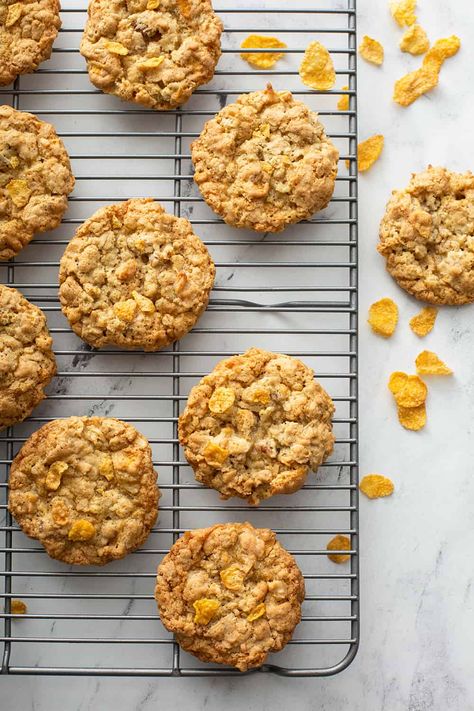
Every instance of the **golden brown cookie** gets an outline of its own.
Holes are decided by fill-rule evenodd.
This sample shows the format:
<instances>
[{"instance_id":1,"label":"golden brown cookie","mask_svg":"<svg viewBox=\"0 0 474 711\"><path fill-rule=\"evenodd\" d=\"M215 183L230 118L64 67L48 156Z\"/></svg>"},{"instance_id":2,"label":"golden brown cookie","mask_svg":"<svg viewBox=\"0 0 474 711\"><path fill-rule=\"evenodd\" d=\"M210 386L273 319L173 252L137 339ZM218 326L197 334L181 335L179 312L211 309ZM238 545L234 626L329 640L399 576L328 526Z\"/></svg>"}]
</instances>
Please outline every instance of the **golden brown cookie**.
<instances>
[{"instance_id":1,"label":"golden brown cookie","mask_svg":"<svg viewBox=\"0 0 474 711\"><path fill-rule=\"evenodd\" d=\"M56 372L56 363L52 348L52 341L43 312L39 308L32 304L16 289L0 285L0 429L21 421L30 415L35 406L45 398L44 390Z\"/></svg>"},{"instance_id":2,"label":"golden brown cookie","mask_svg":"<svg viewBox=\"0 0 474 711\"><path fill-rule=\"evenodd\" d=\"M68 155L62 141L57 135L52 125L39 120L36 116L16 110L9 106L5 105L0 107L0 260L6 260L15 256L33 237L35 233L51 230L59 225L68 204L67 196L73 190L74 180Z\"/></svg>"},{"instance_id":3,"label":"golden brown cookie","mask_svg":"<svg viewBox=\"0 0 474 711\"><path fill-rule=\"evenodd\" d=\"M195 173L194 178L207 204L229 224L262 232L278 232L290 224L309 218L313 213L326 207L333 193L339 153L327 136L316 114L301 102L295 99L289 91L275 92L269 84L267 90L241 95L236 102L225 107L212 119L206 123L200 136L191 146Z\"/></svg>"},{"instance_id":4,"label":"golden brown cookie","mask_svg":"<svg viewBox=\"0 0 474 711\"><path fill-rule=\"evenodd\" d=\"M377 250L385 257L387 270L403 289L420 300L435 304L458 305L474 301L474 177L471 171L463 174L452 172L444 168L429 166L427 170L413 175L406 189L393 191L380 226L380 241Z\"/></svg>"},{"instance_id":5,"label":"golden brown cookie","mask_svg":"<svg viewBox=\"0 0 474 711\"><path fill-rule=\"evenodd\" d=\"M220 38L223 26L221 21L213 11L211 0L94 0L90 0L88 18L81 44L81 54L86 58L90 81L104 92L117 95L122 100L133 101L155 109L165 110L174 108L186 102L196 88L210 81L221 53Z\"/></svg>"},{"instance_id":6,"label":"golden brown cookie","mask_svg":"<svg viewBox=\"0 0 474 711\"><path fill-rule=\"evenodd\" d=\"M42 62L50 58L53 43L61 26L60 14L60 5L58 0L22 0L18 2L11 0L2 0L0 7L0 85L9 85L17 76L35 71Z\"/></svg>"},{"instance_id":7,"label":"golden brown cookie","mask_svg":"<svg viewBox=\"0 0 474 711\"><path fill-rule=\"evenodd\" d=\"M151 351L159 350L185 335L193 326L207 305L215 274L215 267L205 246L195 234L189 221L166 213L158 203L149 198L131 200L100 209L79 228L67 247L61 260L59 277L61 306L75 333L91 345L98 348L108 344Z\"/></svg>"},{"instance_id":8,"label":"golden brown cookie","mask_svg":"<svg viewBox=\"0 0 474 711\"><path fill-rule=\"evenodd\" d=\"M50 556L70 564L89 565L102 565L112 560L120 559L143 544L156 520L159 495L149 442L132 426L117 419L97 417L72 417L49 422L38 430L29 438L15 458L11 468L9 487L9 509L24 533L40 541Z\"/></svg>"},{"instance_id":9,"label":"golden brown cookie","mask_svg":"<svg viewBox=\"0 0 474 711\"><path fill-rule=\"evenodd\" d=\"M334 441L332 429L333 402L321 385L315 381L313 371L300 361L292 357L253 348L243 354L223 360L191 390L185 409L179 420L179 438L198 481L219 491L223 499L238 495L254 505L273 495L291 493L303 486L309 469L315 471L332 452Z\"/></svg>"},{"instance_id":10,"label":"golden brown cookie","mask_svg":"<svg viewBox=\"0 0 474 711\"><path fill-rule=\"evenodd\" d=\"M274 532L268 529L256 529L249 523L228 523L187 532L177 541L159 565L155 594L162 622L169 631L173 632L182 648L204 661L230 665L242 671L263 665L269 653L279 651L287 644L301 618L301 606L305 593L303 577L292 555L286 551L276 539Z\"/></svg>"}]
</instances>

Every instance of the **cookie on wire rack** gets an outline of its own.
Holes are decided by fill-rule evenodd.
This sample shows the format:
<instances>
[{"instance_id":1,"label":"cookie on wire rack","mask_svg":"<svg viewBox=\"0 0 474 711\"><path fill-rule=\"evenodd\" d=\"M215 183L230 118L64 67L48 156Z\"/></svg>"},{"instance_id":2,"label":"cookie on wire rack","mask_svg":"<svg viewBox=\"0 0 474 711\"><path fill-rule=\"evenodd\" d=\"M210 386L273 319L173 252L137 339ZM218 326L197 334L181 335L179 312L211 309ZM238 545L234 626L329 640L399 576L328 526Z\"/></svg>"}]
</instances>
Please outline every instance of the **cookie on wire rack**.
<instances>
[{"instance_id":1,"label":"cookie on wire rack","mask_svg":"<svg viewBox=\"0 0 474 711\"><path fill-rule=\"evenodd\" d=\"M99 348L108 344L128 348L156 351L184 336L193 326L207 305L215 274L215 267L206 247L195 234L189 221L169 214L156 202L149 198L131 200L101 208L79 228L67 247L61 260L59 276L61 306L75 333L92 346Z\"/></svg>"},{"instance_id":2,"label":"cookie on wire rack","mask_svg":"<svg viewBox=\"0 0 474 711\"><path fill-rule=\"evenodd\" d=\"M9 484L9 509L24 533L40 541L50 556L66 563L82 565L101 565L123 557L143 544L156 520L159 495L150 447L147 440L131 425L114 418L94 417L70 417L49 422L34 433L23 446L12 463Z\"/></svg>"},{"instance_id":3,"label":"cookie on wire rack","mask_svg":"<svg viewBox=\"0 0 474 711\"><path fill-rule=\"evenodd\" d=\"M126 101L132 101L159 110L170 110L186 102L197 88L211 80L221 52L220 39L223 28L222 22L213 10L211 0L115 0L90 0L88 18L81 43L80 53L86 58L90 81L105 93L113 94Z\"/></svg>"},{"instance_id":4,"label":"cookie on wire rack","mask_svg":"<svg viewBox=\"0 0 474 711\"><path fill-rule=\"evenodd\" d=\"M52 347L52 341L43 312L39 308L32 304L16 289L0 285L0 430L23 420L30 415L33 410L45 397L44 390L56 372L56 363Z\"/></svg>"},{"instance_id":5,"label":"cookie on wire rack","mask_svg":"<svg viewBox=\"0 0 474 711\"><path fill-rule=\"evenodd\" d=\"M277 540L274 532L269 529L256 529L249 523L228 523L187 532L177 541L159 565L155 593L162 624L173 633L182 648L205 662L231 665L242 671L261 666L265 661L269 653L280 651L288 642L301 618L301 604L305 596L304 579L294 558Z\"/></svg>"},{"instance_id":6,"label":"cookie on wire rack","mask_svg":"<svg viewBox=\"0 0 474 711\"><path fill-rule=\"evenodd\" d=\"M333 451L334 437L332 429L333 401L315 378L312 369L293 357L253 348L243 354L223 360L191 390L185 409L179 419L179 439L197 480L219 491L222 498L240 497L255 505L272 495L292 493L303 486L309 470L315 471Z\"/></svg>"},{"instance_id":7,"label":"cookie on wire rack","mask_svg":"<svg viewBox=\"0 0 474 711\"><path fill-rule=\"evenodd\" d=\"M7 260L13 257L38 233L54 229L59 225L68 205L67 195L73 190L74 182L69 157L62 141L57 135L53 126L40 120L32 114L16 110L9 106L0 106L0 260Z\"/></svg>"},{"instance_id":8,"label":"cookie on wire rack","mask_svg":"<svg viewBox=\"0 0 474 711\"><path fill-rule=\"evenodd\" d=\"M262 232L279 232L289 225L308 218L328 205L334 190L339 153L328 137L317 115L288 91L275 92L269 84L265 90L241 95L236 102L228 105L206 123L199 137L191 145L192 158L195 169L194 178L207 204L230 225Z\"/></svg>"},{"instance_id":9,"label":"cookie on wire rack","mask_svg":"<svg viewBox=\"0 0 474 711\"><path fill-rule=\"evenodd\" d=\"M471 172L461 173L452 172L442 167L429 167L423 172L413 174L406 189L393 191L380 226L380 241L377 250L385 257L387 270L403 289L418 299L429 303L443 305L458 305L474 302L474 176Z\"/></svg>"},{"instance_id":10,"label":"cookie on wire rack","mask_svg":"<svg viewBox=\"0 0 474 711\"><path fill-rule=\"evenodd\" d=\"M59 0L22 0L18 2L11 0L3 0L0 6L0 86L4 86L13 82L18 76L35 71L42 62L50 58L53 44L61 26Z\"/></svg>"}]
</instances>

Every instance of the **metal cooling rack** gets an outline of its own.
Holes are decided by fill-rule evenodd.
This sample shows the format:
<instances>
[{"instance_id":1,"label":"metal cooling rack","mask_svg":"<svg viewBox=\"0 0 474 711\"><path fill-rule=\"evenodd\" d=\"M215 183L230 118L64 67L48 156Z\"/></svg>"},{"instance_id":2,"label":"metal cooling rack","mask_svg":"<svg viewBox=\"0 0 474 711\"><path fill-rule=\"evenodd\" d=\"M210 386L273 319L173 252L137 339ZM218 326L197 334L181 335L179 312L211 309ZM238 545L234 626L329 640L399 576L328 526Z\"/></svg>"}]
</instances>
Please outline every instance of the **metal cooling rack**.
<instances>
[{"instance_id":1,"label":"metal cooling rack","mask_svg":"<svg viewBox=\"0 0 474 711\"><path fill-rule=\"evenodd\" d=\"M158 114L101 94L89 82L78 48L85 17L86 2L63 3L63 27L49 62L1 92L3 101L54 123L70 153L77 182L63 226L51 233L38 236L16 259L0 266L1 282L15 286L47 312L60 371L49 389L49 396L27 421L0 434L2 515L0 552L4 584L3 672L13 674L49 674L167 676L225 675L239 672L203 664L180 650L158 620L153 594L156 565L183 530L222 521L249 520L255 525L272 527L295 556L305 576L307 592L302 619L290 644L259 671L291 676L317 676L341 672L355 657L359 638L357 449L357 270L356 83L356 0L323 0L316 10L308 0L293 9L287 0L248 3L239 8L218 0L216 10L224 20L223 52L215 78L179 110ZM108 349L93 351L72 334L58 307L57 274L59 258L75 227L104 203L150 195L161 201L167 209L189 218L211 251L217 266L217 281L208 310L191 333L167 351L143 354ZM254 509L237 500L220 503L216 493L197 485L181 453L177 438L177 419L191 386L222 358L254 345L299 356L313 368L336 402L335 428L337 443L332 459L297 494L274 498ZM151 441L162 494L159 522L143 549L102 569L74 568L49 559L40 546L22 534L6 512L8 469L14 455L30 433L50 419L75 414L113 415L135 424ZM277 89L290 89L317 111L341 153L335 196L326 211L277 235L258 235L228 228L204 205L194 184L188 146L210 116L242 92L263 88L269 79ZM315 92L303 87L296 71L307 43L319 38L331 51L337 71L337 84L333 91ZM289 45L273 71L254 70L238 56L240 41L251 32L273 33ZM326 543L336 532L352 536L351 566L336 566L326 558ZM28 615L10 615L11 598L27 601ZM335 104L342 93L350 95L350 111L338 112Z\"/></svg>"}]
</instances>

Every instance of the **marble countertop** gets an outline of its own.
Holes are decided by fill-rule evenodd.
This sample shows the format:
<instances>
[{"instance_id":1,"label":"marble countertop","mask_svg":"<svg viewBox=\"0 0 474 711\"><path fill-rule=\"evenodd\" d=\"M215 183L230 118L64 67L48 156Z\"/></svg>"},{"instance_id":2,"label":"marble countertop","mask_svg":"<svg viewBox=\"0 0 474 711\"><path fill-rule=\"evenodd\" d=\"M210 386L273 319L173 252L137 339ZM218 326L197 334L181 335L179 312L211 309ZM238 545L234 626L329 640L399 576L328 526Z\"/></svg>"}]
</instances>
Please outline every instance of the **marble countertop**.
<instances>
[{"instance_id":1,"label":"marble countertop","mask_svg":"<svg viewBox=\"0 0 474 711\"><path fill-rule=\"evenodd\" d=\"M391 500L361 501L361 646L356 659L347 670L333 678L295 680L259 675L243 678L184 679L3 677L0 689L10 711L122 710L149 711L158 707L216 711L241 709L265 711L288 704L301 711L317 709L321 711L421 711L435 709L462 711L474 708L474 676L472 672L472 644L474 637L474 592L471 553L474 542L474 481L471 460L474 415L473 306L441 309L434 331L421 343L409 330L408 321L420 305L403 293L385 272L383 262L375 250L378 223L391 189L406 185L411 171L418 171L430 163L462 171L473 168L474 145L471 68L474 64L474 11L465 0L419 0L419 20L432 39L458 33L463 43L460 53L443 66L439 88L404 110L390 101L394 79L419 65L417 59L401 54L396 46L401 33L388 14L386 0L358 0L358 36L366 33L381 40L386 50L383 68L359 63L359 139L381 132L386 137L383 156L370 172L360 177L360 396L361 474L378 471L392 478L397 489ZM393 370L409 370L418 351L425 347L435 351L455 370L454 378L434 382L430 388L427 428L419 433L405 432L398 424L386 387L387 374ZM394 298L400 307L400 324L394 337L388 342L371 334L364 321L369 304L384 295Z\"/></svg>"}]
</instances>

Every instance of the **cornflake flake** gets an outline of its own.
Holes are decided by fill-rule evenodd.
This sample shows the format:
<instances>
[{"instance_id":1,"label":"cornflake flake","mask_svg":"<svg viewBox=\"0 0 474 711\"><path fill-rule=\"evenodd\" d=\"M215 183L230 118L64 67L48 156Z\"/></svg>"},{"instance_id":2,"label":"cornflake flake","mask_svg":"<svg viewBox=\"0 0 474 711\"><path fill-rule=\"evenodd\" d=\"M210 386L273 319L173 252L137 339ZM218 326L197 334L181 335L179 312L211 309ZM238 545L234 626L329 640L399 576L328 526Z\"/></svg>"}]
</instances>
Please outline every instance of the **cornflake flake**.
<instances>
[{"instance_id":1,"label":"cornflake flake","mask_svg":"<svg viewBox=\"0 0 474 711\"><path fill-rule=\"evenodd\" d=\"M363 172L369 169L377 160L381 155L384 145L384 136L380 134L373 135L364 141L358 144L358 168L359 172Z\"/></svg>"},{"instance_id":2,"label":"cornflake flake","mask_svg":"<svg viewBox=\"0 0 474 711\"><path fill-rule=\"evenodd\" d=\"M110 53L118 55L125 56L129 54L129 50L122 44L120 42L108 40L104 40L104 46Z\"/></svg>"},{"instance_id":3,"label":"cornflake flake","mask_svg":"<svg viewBox=\"0 0 474 711\"><path fill-rule=\"evenodd\" d=\"M432 351L424 350L417 356L416 361L417 372L421 375L452 375L453 371Z\"/></svg>"},{"instance_id":4,"label":"cornflake flake","mask_svg":"<svg viewBox=\"0 0 474 711\"><path fill-rule=\"evenodd\" d=\"M391 298L384 298L370 305L368 322L375 333L386 338L390 337L394 333L398 320L398 308Z\"/></svg>"},{"instance_id":5,"label":"cornflake flake","mask_svg":"<svg viewBox=\"0 0 474 711\"><path fill-rule=\"evenodd\" d=\"M28 610L25 602L21 600L17 599L12 599L11 604L11 614L19 615L23 615L27 613Z\"/></svg>"},{"instance_id":6,"label":"cornflake flake","mask_svg":"<svg viewBox=\"0 0 474 711\"><path fill-rule=\"evenodd\" d=\"M388 478L378 474L368 474L362 478L359 484L359 488L362 493L371 499L389 496L394 492L394 483Z\"/></svg>"},{"instance_id":7,"label":"cornflake flake","mask_svg":"<svg viewBox=\"0 0 474 711\"><path fill-rule=\"evenodd\" d=\"M351 544L350 539L346 536L340 534L337 535L329 541L326 547L328 551L340 550L344 550L349 551L351 548ZM346 562L350 559L350 554L334 554L328 553L328 558L335 563L342 564Z\"/></svg>"},{"instance_id":8,"label":"cornflake flake","mask_svg":"<svg viewBox=\"0 0 474 711\"><path fill-rule=\"evenodd\" d=\"M438 311L435 307L424 307L419 313L410 319L409 324L411 329L417 336L422 337L426 336L433 328L437 317Z\"/></svg>"},{"instance_id":9,"label":"cornflake flake","mask_svg":"<svg viewBox=\"0 0 474 711\"><path fill-rule=\"evenodd\" d=\"M366 35L364 36L358 50L359 53L362 58L369 62L379 66L383 63L384 55L384 48L380 42Z\"/></svg>"},{"instance_id":10,"label":"cornflake flake","mask_svg":"<svg viewBox=\"0 0 474 711\"><path fill-rule=\"evenodd\" d=\"M407 29L400 41L399 46L402 52L405 52L415 56L423 54L429 49L430 43L426 32L420 25L416 24Z\"/></svg>"},{"instance_id":11,"label":"cornflake flake","mask_svg":"<svg viewBox=\"0 0 474 711\"><path fill-rule=\"evenodd\" d=\"M409 26L413 25L416 21L415 9L416 7L416 0L399 0L397 1L393 0L390 5L391 14L400 27Z\"/></svg>"},{"instance_id":12,"label":"cornflake flake","mask_svg":"<svg viewBox=\"0 0 474 711\"><path fill-rule=\"evenodd\" d=\"M339 99L337 105L338 110L343 111L348 111L349 109L349 98L350 98L348 94L343 94ZM341 88L342 91L346 91L350 88L347 85L342 87Z\"/></svg>"},{"instance_id":13,"label":"cornflake flake","mask_svg":"<svg viewBox=\"0 0 474 711\"><path fill-rule=\"evenodd\" d=\"M389 390L394 394L402 390L408 380L408 376L405 372L397 371L392 373L389 379L388 386Z\"/></svg>"},{"instance_id":14,"label":"cornflake flake","mask_svg":"<svg viewBox=\"0 0 474 711\"><path fill-rule=\"evenodd\" d=\"M299 73L302 81L305 85L317 90L326 90L330 89L334 86L336 79L336 75L332 59L327 49L319 42L313 41L307 47L302 61L299 68Z\"/></svg>"},{"instance_id":15,"label":"cornflake flake","mask_svg":"<svg viewBox=\"0 0 474 711\"><path fill-rule=\"evenodd\" d=\"M286 44L275 37L252 34L245 38L241 44L241 48L245 49L250 48L260 48L264 49L281 48L287 48ZM282 52L278 53L241 53L240 57L251 65L263 69L269 69L273 67L280 58L284 56Z\"/></svg>"},{"instance_id":16,"label":"cornflake flake","mask_svg":"<svg viewBox=\"0 0 474 711\"><path fill-rule=\"evenodd\" d=\"M427 419L425 402L419 406L410 408L398 407L398 416L400 424L406 429L414 431L417 431L423 428L426 424Z\"/></svg>"},{"instance_id":17,"label":"cornflake flake","mask_svg":"<svg viewBox=\"0 0 474 711\"><path fill-rule=\"evenodd\" d=\"M20 18L22 14L23 8L22 3L18 2L13 4L8 7L7 16L5 22L5 27L8 28L14 25Z\"/></svg>"},{"instance_id":18,"label":"cornflake flake","mask_svg":"<svg viewBox=\"0 0 474 711\"><path fill-rule=\"evenodd\" d=\"M428 390L426 384L416 375L408 375L405 383L402 388L394 393L395 400L398 406L406 408L413 408L423 404L426 400Z\"/></svg>"}]
</instances>

